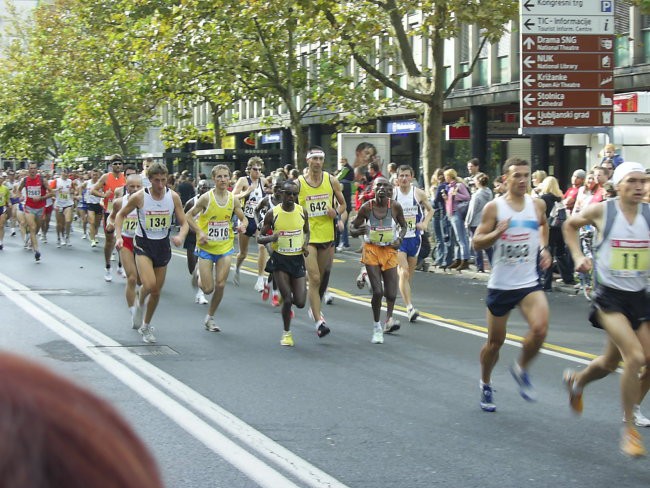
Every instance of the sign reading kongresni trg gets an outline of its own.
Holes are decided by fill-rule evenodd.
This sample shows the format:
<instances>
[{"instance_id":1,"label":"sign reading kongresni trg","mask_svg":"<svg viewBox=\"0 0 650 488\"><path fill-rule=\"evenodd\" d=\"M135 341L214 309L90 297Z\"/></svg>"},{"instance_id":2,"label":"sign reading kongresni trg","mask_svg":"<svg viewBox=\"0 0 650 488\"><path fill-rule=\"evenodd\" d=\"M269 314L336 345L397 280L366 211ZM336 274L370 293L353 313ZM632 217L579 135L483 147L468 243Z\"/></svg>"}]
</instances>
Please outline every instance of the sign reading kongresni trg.
<instances>
[{"instance_id":1,"label":"sign reading kongresni trg","mask_svg":"<svg viewBox=\"0 0 650 488\"><path fill-rule=\"evenodd\" d=\"M520 98L520 125L522 133L562 133L564 128L584 127L605 128L613 125L613 104L614 86L613 79L614 57L614 0L520 0L521 57Z\"/></svg>"}]
</instances>

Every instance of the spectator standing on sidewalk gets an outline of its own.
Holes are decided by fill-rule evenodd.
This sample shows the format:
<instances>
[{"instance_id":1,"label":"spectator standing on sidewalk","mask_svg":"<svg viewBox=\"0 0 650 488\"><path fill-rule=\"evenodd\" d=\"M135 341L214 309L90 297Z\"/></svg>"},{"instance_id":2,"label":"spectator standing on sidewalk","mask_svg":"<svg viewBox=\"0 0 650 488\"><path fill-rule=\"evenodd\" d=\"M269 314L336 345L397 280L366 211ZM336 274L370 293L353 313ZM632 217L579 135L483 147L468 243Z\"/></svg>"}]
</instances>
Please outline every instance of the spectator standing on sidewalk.
<instances>
[{"instance_id":1,"label":"spectator standing on sidewalk","mask_svg":"<svg viewBox=\"0 0 650 488\"><path fill-rule=\"evenodd\" d=\"M489 187L489 177L483 173L477 173L473 179L476 185L476 189L471 197L467 215L465 219L466 226L469 231L470 240L472 239L477 228L481 221L483 210L486 204L493 199L493 194ZM483 250L476 250L476 263L477 271L481 273L485 272L483 256ZM489 262L491 263L493 251L491 247L485 249Z\"/></svg>"},{"instance_id":2,"label":"spectator standing on sidewalk","mask_svg":"<svg viewBox=\"0 0 650 488\"><path fill-rule=\"evenodd\" d=\"M457 243L454 262L450 265L450 269L456 269L458 272L469 268L470 247L465 226L465 219L470 198L470 194L463 180L458 177L455 169L449 169L443 172L448 189L442 195L445 202L446 213L451 225L452 230Z\"/></svg>"},{"instance_id":3,"label":"spectator standing on sidewalk","mask_svg":"<svg viewBox=\"0 0 650 488\"><path fill-rule=\"evenodd\" d=\"M563 197L563 201L569 213L572 213L577 200L577 197L580 189L584 184L586 178L586 174L585 170L580 169L574 171L571 180L571 187L564 193Z\"/></svg>"},{"instance_id":4,"label":"spectator standing on sidewalk","mask_svg":"<svg viewBox=\"0 0 650 488\"><path fill-rule=\"evenodd\" d=\"M352 186L354 183L354 170L349 163L347 158L343 157L339 162L339 166L335 175L341 184L342 192L345 201L347 213L347 217L343 223L343 231L337 234L337 245L336 250L339 252L350 247L349 240L349 216L352 209Z\"/></svg>"}]
</instances>

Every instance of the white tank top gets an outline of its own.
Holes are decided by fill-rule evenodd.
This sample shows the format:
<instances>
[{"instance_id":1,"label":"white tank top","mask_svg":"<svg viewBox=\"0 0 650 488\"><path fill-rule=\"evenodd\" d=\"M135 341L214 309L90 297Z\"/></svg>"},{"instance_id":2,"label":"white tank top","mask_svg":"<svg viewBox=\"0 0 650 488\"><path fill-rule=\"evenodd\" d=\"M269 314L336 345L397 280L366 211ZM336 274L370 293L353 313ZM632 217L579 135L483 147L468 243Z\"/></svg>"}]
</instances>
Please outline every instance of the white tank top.
<instances>
[{"instance_id":1,"label":"white tank top","mask_svg":"<svg viewBox=\"0 0 650 488\"><path fill-rule=\"evenodd\" d=\"M537 285L539 281L539 274L537 268L540 240L538 218L533 199L529 195L525 195L525 204L523 210L519 212L512 209L505 198L495 200L497 211L497 223L510 218L510 224L508 228L494 244L493 267L488 283L489 289L510 290L527 288Z\"/></svg>"},{"instance_id":2,"label":"white tank top","mask_svg":"<svg viewBox=\"0 0 650 488\"><path fill-rule=\"evenodd\" d=\"M263 187L261 179L258 179L254 190L247 196L244 208L244 215L249 219L255 219L255 209L260 202L265 196ZM249 184L252 185L252 180L249 180Z\"/></svg>"},{"instance_id":3,"label":"white tank top","mask_svg":"<svg viewBox=\"0 0 650 488\"><path fill-rule=\"evenodd\" d=\"M85 183L86 189L86 202L90 204L100 204L102 199L99 197L92 194L92 190L96 184L98 182L92 182L92 180L89 180L89 181Z\"/></svg>"},{"instance_id":4,"label":"white tank top","mask_svg":"<svg viewBox=\"0 0 650 488\"><path fill-rule=\"evenodd\" d=\"M401 189L398 187L395 188L393 197L402 207L407 226L407 231L404 237L409 238L417 237L420 233L416 226L422 219L421 205L416 201L415 194L415 187L411 186L410 190L406 194L402 193Z\"/></svg>"},{"instance_id":5,"label":"white tank top","mask_svg":"<svg viewBox=\"0 0 650 488\"><path fill-rule=\"evenodd\" d=\"M612 227L606 239L596 245L595 266L597 283L615 289L627 291L639 291L646 288L647 280L650 275L650 230L641 212L640 205L632 225L628 222L621 210L617 199L615 204L617 211ZM604 222L606 222L607 207L605 207Z\"/></svg>"},{"instance_id":6,"label":"white tank top","mask_svg":"<svg viewBox=\"0 0 650 488\"><path fill-rule=\"evenodd\" d=\"M144 189L144 200L143 207L137 210L138 220L138 225L136 229L136 236L141 237L145 237L152 240L160 240L168 237L171 229L172 216L174 212L174 205L172 193L169 189L165 189L165 193L161 200L155 200L149 192L150 188Z\"/></svg>"},{"instance_id":7,"label":"white tank top","mask_svg":"<svg viewBox=\"0 0 650 488\"><path fill-rule=\"evenodd\" d=\"M56 197L55 204L57 208L63 208L71 206L74 204L72 194L72 180L68 179L64 180L61 178L57 178L56 180L55 199Z\"/></svg>"},{"instance_id":8,"label":"white tank top","mask_svg":"<svg viewBox=\"0 0 650 488\"><path fill-rule=\"evenodd\" d=\"M136 230L138 226L138 214L137 209L135 209L127 215L123 220L121 235L124 237L134 238ZM126 206L128 199L130 195L127 194L122 197L122 204L121 208L124 208Z\"/></svg>"}]
</instances>

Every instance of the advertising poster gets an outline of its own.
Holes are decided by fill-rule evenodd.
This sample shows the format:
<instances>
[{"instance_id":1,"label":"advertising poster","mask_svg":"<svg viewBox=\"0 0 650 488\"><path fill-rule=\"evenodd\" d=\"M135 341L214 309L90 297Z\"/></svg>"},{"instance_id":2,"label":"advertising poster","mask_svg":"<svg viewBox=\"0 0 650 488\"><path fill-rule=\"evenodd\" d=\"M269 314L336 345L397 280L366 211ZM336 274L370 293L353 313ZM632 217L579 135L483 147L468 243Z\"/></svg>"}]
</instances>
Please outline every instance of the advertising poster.
<instances>
[{"instance_id":1,"label":"advertising poster","mask_svg":"<svg viewBox=\"0 0 650 488\"><path fill-rule=\"evenodd\" d=\"M361 166L366 167L370 161L376 161L380 164L381 172L386 175L388 163L390 163L390 135L379 133L339 133L337 138L338 142L338 157L337 161L345 157L353 168Z\"/></svg>"}]
</instances>

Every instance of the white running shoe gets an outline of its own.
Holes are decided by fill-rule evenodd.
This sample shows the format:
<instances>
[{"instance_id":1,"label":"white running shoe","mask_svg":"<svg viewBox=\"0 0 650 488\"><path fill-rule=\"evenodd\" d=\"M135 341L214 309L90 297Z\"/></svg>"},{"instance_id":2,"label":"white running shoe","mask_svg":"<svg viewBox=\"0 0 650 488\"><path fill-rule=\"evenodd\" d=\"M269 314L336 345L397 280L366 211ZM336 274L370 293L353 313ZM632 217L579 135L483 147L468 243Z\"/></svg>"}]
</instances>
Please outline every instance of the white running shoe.
<instances>
[{"instance_id":1,"label":"white running shoe","mask_svg":"<svg viewBox=\"0 0 650 488\"><path fill-rule=\"evenodd\" d=\"M412 305L407 308L407 314L409 322L415 322L419 316L419 311L412 306Z\"/></svg>"},{"instance_id":2,"label":"white running shoe","mask_svg":"<svg viewBox=\"0 0 650 488\"><path fill-rule=\"evenodd\" d=\"M371 343L374 344L383 344L384 342L383 332L381 328L375 328L371 339Z\"/></svg>"},{"instance_id":3,"label":"white running shoe","mask_svg":"<svg viewBox=\"0 0 650 488\"><path fill-rule=\"evenodd\" d=\"M62 240L57 238L56 248L57 246L57 248L61 248L62 246Z\"/></svg>"},{"instance_id":4,"label":"white running shoe","mask_svg":"<svg viewBox=\"0 0 650 488\"><path fill-rule=\"evenodd\" d=\"M257 281L254 287L255 291L260 292L264 291L265 279L263 276L258 276L258 277Z\"/></svg>"},{"instance_id":5,"label":"white running shoe","mask_svg":"<svg viewBox=\"0 0 650 488\"><path fill-rule=\"evenodd\" d=\"M202 290L199 289L196 294L195 301L195 303L203 305L208 304L208 300L206 299L205 295Z\"/></svg>"},{"instance_id":6,"label":"white running shoe","mask_svg":"<svg viewBox=\"0 0 650 488\"><path fill-rule=\"evenodd\" d=\"M116 260L115 256L115 252L112 252L111 255L110 261L114 261Z\"/></svg>"},{"instance_id":7,"label":"white running shoe","mask_svg":"<svg viewBox=\"0 0 650 488\"><path fill-rule=\"evenodd\" d=\"M156 343L156 338L153 334L154 327L153 329L153 327L149 325L145 327L144 325L138 329L138 331L142 336L143 342L148 343Z\"/></svg>"},{"instance_id":8,"label":"white running shoe","mask_svg":"<svg viewBox=\"0 0 650 488\"><path fill-rule=\"evenodd\" d=\"M126 273L123 267L119 266L118 269L117 274L123 278L125 278L126 280L127 277Z\"/></svg>"},{"instance_id":9,"label":"white running shoe","mask_svg":"<svg viewBox=\"0 0 650 488\"><path fill-rule=\"evenodd\" d=\"M633 409L634 424L638 427L650 427L650 419L644 416L640 409L640 405L635 405ZM627 420L623 417L623 423Z\"/></svg>"},{"instance_id":10,"label":"white running shoe","mask_svg":"<svg viewBox=\"0 0 650 488\"><path fill-rule=\"evenodd\" d=\"M211 317L207 317L204 321L204 326L207 331L212 332L220 332L220 328L217 326L213 318Z\"/></svg>"},{"instance_id":11,"label":"white running shoe","mask_svg":"<svg viewBox=\"0 0 650 488\"><path fill-rule=\"evenodd\" d=\"M91 240L91 247L97 247L98 243L96 239L95 240Z\"/></svg>"},{"instance_id":12,"label":"white running shoe","mask_svg":"<svg viewBox=\"0 0 650 488\"><path fill-rule=\"evenodd\" d=\"M88 235L87 233L83 233L82 237L80 238L84 239L88 239Z\"/></svg>"},{"instance_id":13,"label":"white running shoe","mask_svg":"<svg viewBox=\"0 0 650 488\"><path fill-rule=\"evenodd\" d=\"M65 244L67 247L71 247L72 245L71 240L70 242L70 238L66 238L65 240Z\"/></svg>"},{"instance_id":14,"label":"white running shoe","mask_svg":"<svg viewBox=\"0 0 650 488\"><path fill-rule=\"evenodd\" d=\"M112 282L112 275L111 270L110 268L106 268L104 276L105 281L108 282Z\"/></svg>"},{"instance_id":15,"label":"white running shoe","mask_svg":"<svg viewBox=\"0 0 650 488\"><path fill-rule=\"evenodd\" d=\"M324 294L323 299L324 297L324 302L329 305L331 305L333 302L333 295L328 291L327 290Z\"/></svg>"}]
</instances>

